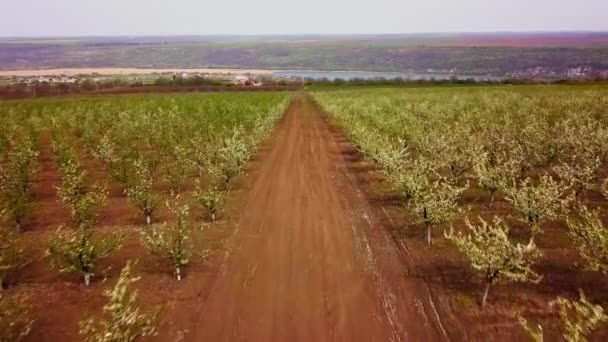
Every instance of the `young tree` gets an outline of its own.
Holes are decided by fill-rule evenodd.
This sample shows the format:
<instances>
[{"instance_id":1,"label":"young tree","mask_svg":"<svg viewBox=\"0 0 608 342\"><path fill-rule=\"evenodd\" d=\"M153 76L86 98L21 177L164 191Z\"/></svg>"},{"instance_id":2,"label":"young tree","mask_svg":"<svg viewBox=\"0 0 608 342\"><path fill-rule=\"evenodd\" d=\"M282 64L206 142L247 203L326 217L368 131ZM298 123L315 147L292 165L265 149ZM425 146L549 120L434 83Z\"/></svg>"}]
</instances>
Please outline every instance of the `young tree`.
<instances>
[{"instance_id":1,"label":"young tree","mask_svg":"<svg viewBox=\"0 0 608 342\"><path fill-rule=\"evenodd\" d=\"M598 179L598 171L601 164L598 156L594 159L573 163L564 163L553 168L560 178L567 183L570 188L574 191L575 199L578 199L583 190L588 189L596 183Z\"/></svg>"},{"instance_id":2,"label":"young tree","mask_svg":"<svg viewBox=\"0 0 608 342\"><path fill-rule=\"evenodd\" d=\"M92 187L87 186L86 181L86 171L81 170L76 162L71 161L64 164L61 169L62 177L62 181L58 189L58 193L61 200L70 211L73 222L75 226L92 226L95 220L96 211L103 205L107 197L107 193L105 188L96 185Z\"/></svg>"},{"instance_id":3,"label":"young tree","mask_svg":"<svg viewBox=\"0 0 608 342\"><path fill-rule=\"evenodd\" d=\"M603 224L599 215L599 211L592 211L583 205L579 205L578 218L568 218L567 222L569 229L569 234L573 240L578 251L585 261L588 269L602 272L608 274L608 230Z\"/></svg>"},{"instance_id":4,"label":"young tree","mask_svg":"<svg viewBox=\"0 0 608 342\"><path fill-rule=\"evenodd\" d=\"M243 167L249 156L249 150L247 144L245 143L244 130L240 127L234 127L232 135L224 139L223 145L218 152L220 170L223 180L224 188L228 188L229 183L232 178L240 174Z\"/></svg>"},{"instance_id":5,"label":"young tree","mask_svg":"<svg viewBox=\"0 0 608 342\"><path fill-rule=\"evenodd\" d=\"M132 263L128 262L121 272L120 277L112 290L106 291L105 295L108 299L108 303L104 307L104 313L105 317L99 322L92 318L84 320L80 322L80 334L85 335L85 341L90 342L130 342L134 341L140 337L154 335L156 331L155 324L155 316L148 313L143 313L137 305L137 290L130 290L129 286L140 279L132 275Z\"/></svg>"},{"instance_id":6,"label":"young tree","mask_svg":"<svg viewBox=\"0 0 608 342\"><path fill-rule=\"evenodd\" d=\"M210 154L209 151L212 147L208 137L205 137L205 133L199 131L190 141L188 146L187 153L187 160L198 170L199 178L203 177L204 174L209 163Z\"/></svg>"},{"instance_id":7,"label":"young tree","mask_svg":"<svg viewBox=\"0 0 608 342\"><path fill-rule=\"evenodd\" d=\"M427 232L427 242L430 246L432 242L432 228L446 223L452 220L460 211L457 204L457 200L461 194L465 191L467 187L460 188L443 181L434 181L429 183L417 194L412 198L413 206L413 210L421 217L422 221L425 225Z\"/></svg>"},{"instance_id":8,"label":"young tree","mask_svg":"<svg viewBox=\"0 0 608 342\"><path fill-rule=\"evenodd\" d=\"M438 157L438 160L445 164L449 170L450 174L453 178L457 178L468 172L474 165L478 154L481 153L479 146L475 145L475 142L465 139L465 136L452 136L445 148Z\"/></svg>"},{"instance_id":9,"label":"young tree","mask_svg":"<svg viewBox=\"0 0 608 342\"><path fill-rule=\"evenodd\" d=\"M0 168L0 214L7 217L14 223L17 231L21 229L22 222L30 212L32 205L29 193L29 190L36 167L36 160L38 156L38 152L35 147L35 142L31 139L25 139L8 150L6 165Z\"/></svg>"},{"instance_id":10,"label":"young tree","mask_svg":"<svg viewBox=\"0 0 608 342\"><path fill-rule=\"evenodd\" d=\"M181 188L187 175L188 170L187 167L189 163L187 159L186 150L180 146L174 146L166 164L164 168L165 174L165 180L169 182L171 192L176 194L181 192Z\"/></svg>"},{"instance_id":11,"label":"young tree","mask_svg":"<svg viewBox=\"0 0 608 342\"><path fill-rule=\"evenodd\" d=\"M151 217L158 207L160 203L160 198L153 191L153 174L150 168L147 164L144 159L140 158L133 163L135 174L130 181L125 191L130 201L139 208L145 217L147 225L151 226Z\"/></svg>"},{"instance_id":12,"label":"young tree","mask_svg":"<svg viewBox=\"0 0 608 342\"><path fill-rule=\"evenodd\" d=\"M197 178L195 185L195 190L193 194L193 198L194 202L202 207L206 215L212 222L216 222L217 215L220 209L226 201L228 193L226 190L220 190L218 186L213 183L205 187L203 186L201 181Z\"/></svg>"},{"instance_id":13,"label":"young tree","mask_svg":"<svg viewBox=\"0 0 608 342\"><path fill-rule=\"evenodd\" d=\"M536 186L529 177L517 184L514 182L505 188L506 198L520 215L522 221L527 223L531 231L530 241L541 230L540 223L544 220L554 219L562 211L570 198L562 198L566 190L566 186L553 180L553 178L547 175L543 175Z\"/></svg>"},{"instance_id":14,"label":"young tree","mask_svg":"<svg viewBox=\"0 0 608 342\"><path fill-rule=\"evenodd\" d=\"M9 273L20 267L23 263L23 250L17 243L17 235L8 229L0 226L0 293L3 289L4 281Z\"/></svg>"},{"instance_id":15,"label":"young tree","mask_svg":"<svg viewBox=\"0 0 608 342\"><path fill-rule=\"evenodd\" d=\"M385 145L375 153L374 158L377 163L381 165L389 176L401 173L409 161L409 154L407 151L407 145L404 139L398 139L396 144L388 143Z\"/></svg>"},{"instance_id":16,"label":"young tree","mask_svg":"<svg viewBox=\"0 0 608 342\"><path fill-rule=\"evenodd\" d=\"M596 330L600 325L608 320L608 316L600 305L595 305L588 301L582 290L579 290L580 299L577 301L572 301L562 297L557 298L551 302L551 306L557 306L561 320L562 330L562 335L565 341L570 342L586 342L588 336ZM520 323L532 339L536 342L543 342L543 328L538 323L537 328L531 328L524 318L520 316Z\"/></svg>"},{"instance_id":17,"label":"young tree","mask_svg":"<svg viewBox=\"0 0 608 342\"><path fill-rule=\"evenodd\" d=\"M94 230L84 226L74 229L65 229L60 227L50 241L48 246L47 253L51 258L51 266L58 268L60 272L76 272L82 275L84 279L85 285L89 285L91 276L93 276L96 263L99 259L104 257L120 246L125 234L115 233L111 234L101 239L93 239Z\"/></svg>"},{"instance_id":18,"label":"young tree","mask_svg":"<svg viewBox=\"0 0 608 342\"><path fill-rule=\"evenodd\" d=\"M461 252L465 254L474 269L484 274L486 285L482 300L482 308L486 305L487 297L491 286L503 280L518 281L528 281L537 282L542 278L530 268L534 262L541 254L532 240L528 245L515 244L508 239L509 227L500 218L495 217L493 222L489 223L480 218L481 225L473 225L466 219L466 224L471 233L465 235L461 231L456 235L450 233L447 237L453 241Z\"/></svg>"},{"instance_id":19,"label":"young tree","mask_svg":"<svg viewBox=\"0 0 608 342\"><path fill-rule=\"evenodd\" d=\"M118 153L116 145L108 135L104 135L100 139L98 143L94 148L93 155L108 167L111 177L124 185L128 184L131 164L131 158L126 154L121 155Z\"/></svg>"},{"instance_id":20,"label":"young tree","mask_svg":"<svg viewBox=\"0 0 608 342\"><path fill-rule=\"evenodd\" d=\"M515 176L517 172L517 164L512 160L493 161L486 152L478 155L473 167L477 179L480 186L487 190L490 194L490 202L493 203L497 191L504 188L507 182L507 180Z\"/></svg>"},{"instance_id":21,"label":"young tree","mask_svg":"<svg viewBox=\"0 0 608 342\"><path fill-rule=\"evenodd\" d=\"M405 197L405 201L409 204L412 199L420 195L422 191L430 186L428 175L433 172L430 163L425 159L419 158L409 161L405 161L402 163L395 165L388 174L388 181L392 186L394 188Z\"/></svg>"},{"instance_id":22,"label":"young tree","mask_svg":"<svg viewBox=\"0 0 608 342\"><path fill-rule=\"evenodd\" d=\"M175 217L175 222L171 224L165 224L142 230L142 245L149 251L154 254L168 257L175 270L176 279L179 281L182 277L181 269L189 263L193 253L192 235L194 228L190 218L189 207L186 205L180 206L177 197L173 203L166 203L168 209L172 212Z\"/></svg>"},{"instance_id":23,"label":"young tree","mask_svg":"<svg viewBox=\"0 0 608 342\"><path fill-rule=\"evenodd\" d=\"M0 342L18 342L25 338L29 333L34 321L30 318L30 314L25 307L20 301L10 298L5 294L0 294Z\"/></svg>"},{"instance_id":24,"label":"young tree","mask_svg":"<svg viewBox=\"0 0 608 342\"><path fill-rule=\"evenodd\" d=\"M559 297L551 303L558 306L563 328L563 336L566 341L579 342L587 341L586 337L589 335L603 323L608 321L608 316L600 305L595 305L587 300L583 292L584 291L580 291L580 297L579 301L571 301L565 298Z\"/></svg>"}]
</instances>

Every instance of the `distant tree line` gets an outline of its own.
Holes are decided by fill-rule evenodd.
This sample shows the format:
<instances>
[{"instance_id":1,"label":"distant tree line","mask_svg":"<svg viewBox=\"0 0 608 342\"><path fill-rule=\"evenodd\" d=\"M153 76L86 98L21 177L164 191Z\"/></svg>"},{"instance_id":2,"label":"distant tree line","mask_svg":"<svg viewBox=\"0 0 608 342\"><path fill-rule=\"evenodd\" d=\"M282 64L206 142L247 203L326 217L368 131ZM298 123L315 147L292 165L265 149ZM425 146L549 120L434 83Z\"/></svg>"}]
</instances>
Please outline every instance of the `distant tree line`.
<instances>
[{"instance_id":1,"label":"distant tree line","mask_svg":"<svg viewBox=\"0 0 608 342\"><path fill-rule=\"evenodd\" d=\"M427 79L406 79L401 77L393 78L376 77L372 78L355 78L349 79L337 78L333 79L325 78L305 78L301 79L304 85L334 85L338 86L343 85L498 85L503 84L507 85L542 84L583 84L597 82L604 82L608 81L608 77L597 76L590 78L564 79L546 79L524 78L479 79L471 78L461 78L453 77L446 79L437 79L432 77Z\"/></svg>"},{"instance_id":2,"label":"distant tree line","mask_svg":"<svg viewBox=\"0 0 608 342\"><path fill-rule=\"evenodd\" d=\"M141 90L148 89L143 92L152 92L155 88L169 90L174 87L194 89L198 87L205 88L201 90L235 88L243 88L228 81L215 78L208 78L196 75L191 77L177 77L160 76L151 83L145 83L141 81L130 81L122 79L107 79L98 81L88 77L72 84L62 83L35 82L31 83L14 83L0 87L0 98L20 98L54 96L86 93L125 92L123 93L138 92L136 88ZM602 77L598 76L589 78L565 79L506 78L502 79L482 80L471 78L460 78L438 79L432 78L424 79L386 78L382 77L345 79L341 78L332 79L324 78L278 78L270 76L258 76L265 88L275 88L279 89L306 86L334 86L357 85L380 86L384 85L403 86L428 85L522 85L545 84L583 84L608 82L608 77Z\"/></svg>"}]
</instances>

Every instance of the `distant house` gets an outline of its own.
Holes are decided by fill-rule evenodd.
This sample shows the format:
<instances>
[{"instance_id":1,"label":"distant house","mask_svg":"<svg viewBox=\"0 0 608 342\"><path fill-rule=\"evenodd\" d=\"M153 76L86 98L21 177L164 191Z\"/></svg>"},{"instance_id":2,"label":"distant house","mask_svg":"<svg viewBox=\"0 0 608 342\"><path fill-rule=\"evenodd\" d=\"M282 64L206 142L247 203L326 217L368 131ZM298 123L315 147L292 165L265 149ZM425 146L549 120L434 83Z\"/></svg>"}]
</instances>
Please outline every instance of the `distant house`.
<instances>
[{"instance_id":1,"label":"distant house","mask_svg":"<svg viewBox=\"0 0 608 342\"><path fill-rule=\"evenodd\" d=\"M245 84L249 78L249 76L241 75L237 75L234 79L234 84L242 85L246 85Z\"/></svg>"},{"instance_id":2,"label":"distant house","mask_svg":"<svg viewBox=\"0 0 608 342\"><path fill-rule=\"evenodd\" d=\"M250 76L243 75L239 75L234 78L234 84L249 86L261 86L262 82L258 79Z\"/></svg>"}]
</instances>

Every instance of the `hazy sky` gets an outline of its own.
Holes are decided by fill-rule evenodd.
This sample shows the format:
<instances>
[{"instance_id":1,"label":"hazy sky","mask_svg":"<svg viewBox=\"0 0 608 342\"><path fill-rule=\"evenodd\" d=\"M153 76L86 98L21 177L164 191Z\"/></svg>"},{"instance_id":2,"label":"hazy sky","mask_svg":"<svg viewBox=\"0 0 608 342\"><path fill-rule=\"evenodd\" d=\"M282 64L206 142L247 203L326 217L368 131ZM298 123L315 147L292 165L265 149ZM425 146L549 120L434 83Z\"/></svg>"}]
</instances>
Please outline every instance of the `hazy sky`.
<instances>
[{"instance_id":1,"label":"hazy sky","mask_svg":"<svg viewBox=\"0 0 608 342\"><path fill-rule=\"evenodd\" d=\"M358 33L468 32L473 31L550 31L583 30L608 31L608 0L379 0L306 0L300 1L278 0L0 0L0 36L110 35L233 34L280 34L325 33L339 34Z\"/></svg>"}]
</instances>

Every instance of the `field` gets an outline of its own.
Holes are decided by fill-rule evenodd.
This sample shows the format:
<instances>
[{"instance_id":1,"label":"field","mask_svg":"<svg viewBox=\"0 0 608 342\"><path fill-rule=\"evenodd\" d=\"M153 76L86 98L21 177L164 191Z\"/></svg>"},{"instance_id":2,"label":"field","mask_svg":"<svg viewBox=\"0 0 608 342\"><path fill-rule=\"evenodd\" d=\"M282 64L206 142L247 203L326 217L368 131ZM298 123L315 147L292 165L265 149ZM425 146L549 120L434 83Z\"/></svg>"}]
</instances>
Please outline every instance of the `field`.
<instances>
[{"instance_id":1,"label":"field","mask_svg":"<svg viewBox=\"0 0 608 342\"><path fill-rule=\"evenodd\" d=\"M445 34L397 35L296 36L290 37L279 36L161 37L113 37L77 38L57 41L40 39L0 39L0 69L17 70L78 68L120 68L177 69L216 68L220 69L327 70L431 73L451 73L462 75L565 78L605 76L608 71L608 37L606 33L575 32L564 33Z\"/></svg>"},{"instance_id":2,"label":"field","mask_svg":"<svg viewBox=\"0 0 608 342\"><path fill-rule=\"evenodd\" d=\"M143 340L173 341L226 340L277 341L408 341L528 340L519 318L525 318L532 330L540 323L547 341L559 340L563 332L558 303L578 303L580 289L591 303L608 308L606 225L608 218L608 88L604 85L554 86L366 87L327 87L294 93L160 94L70 97L0 102L0 202L2 211L0 277L4 284L0 303L15 319L26 317L34 320L24 341L80 341L79 322L90 317L100 320L109 298L101 295L115 286L128 260L137 260L132 273L141 279L128 287L138 290L137 305L155 315L156 334ZM593 342L608 339L608 329L599 323L589 337ZM28 324L26 318L10 329ZM579 326L592 321L585 315ZM568 317L580 318L569 308Z\"/></svg>"},{"instance_id":3,"label":"field","mask_svg":"<svg viewBox=\"0 0 608 342\"><path fill-rule=\"evenodd\" d=\"M316 97L358 149L349 158L355 159L352 173L358 174L371 199L388 215L394 241L407 251L412 275L423 279L430 287L440 309L453 314L444 316L446 329L460 340L485 340L490 336L496 340L525 340L525 334L518 322L518 317L531 318L543 324L547 340L558 340L560 329L555 320L556 308L547 304L558 296L577 297L578 289L583 290L596 303L606 304L606 275L588 270L590 261L578 255L576 247L581 248L587 256L598 252L573 242L566 220L574 220L581 205L596 209L605 223L607 203L600 186L607 179L608 116L606 87L539 87L428 88L391 91L384 89L315 93ZM531 238L542 253L532 267L542 278L539 283L520 282L492 285L489 295L491 306L482 310L478 304L484 291L484 268L475 274L463 254L451 240L443 238L450 231L469 233L465 220L479 226L479 217L490 223L497 216L510 227L509 237L525 246ZM427 246L425 224L433 234L433 246ZM370 163L380 165L383 171L367 171Z\"/></svg>"}]
</instances>

